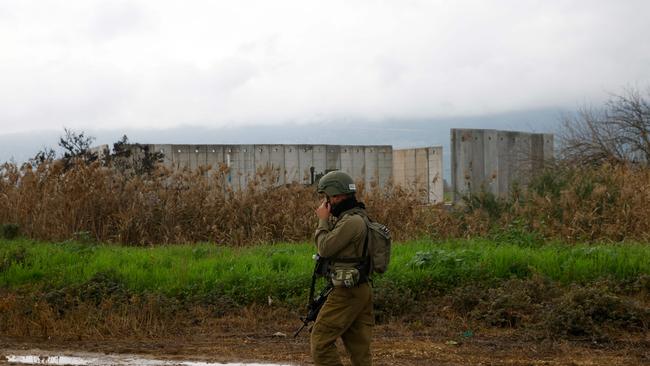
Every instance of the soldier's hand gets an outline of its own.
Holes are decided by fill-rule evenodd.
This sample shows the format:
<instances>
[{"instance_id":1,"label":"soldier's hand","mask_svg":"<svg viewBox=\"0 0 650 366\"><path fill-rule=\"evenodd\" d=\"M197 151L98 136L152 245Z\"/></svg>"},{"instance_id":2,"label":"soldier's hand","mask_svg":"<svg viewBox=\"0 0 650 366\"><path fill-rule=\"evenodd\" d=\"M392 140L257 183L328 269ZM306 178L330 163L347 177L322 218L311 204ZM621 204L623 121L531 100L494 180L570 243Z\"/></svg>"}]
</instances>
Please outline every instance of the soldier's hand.
<instances>
[{"instance_id":1,"label":"soldier's hand","mask_svg":"<svg viewBox=\"0 0 650 366\"><path fill-rule=\"evenodd\" d=\"M330 214L330 204L326 201L324 200L319 207L315 211L318 218L321 219L325 220L329 218Z\"/></svg>"}]
</instances>

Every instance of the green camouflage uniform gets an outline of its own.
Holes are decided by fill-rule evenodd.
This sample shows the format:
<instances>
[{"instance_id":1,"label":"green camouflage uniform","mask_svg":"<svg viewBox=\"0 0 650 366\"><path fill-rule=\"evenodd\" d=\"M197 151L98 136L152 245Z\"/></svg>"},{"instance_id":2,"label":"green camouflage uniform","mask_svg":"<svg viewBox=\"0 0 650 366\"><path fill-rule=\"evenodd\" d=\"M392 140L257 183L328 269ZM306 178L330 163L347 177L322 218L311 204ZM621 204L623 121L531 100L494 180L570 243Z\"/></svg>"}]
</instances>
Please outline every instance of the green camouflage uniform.
<instances>
[{"instance_id":1,"label":"green camouflage uniform","mask_svg":"<svg viewBox=\"0 0 650 366\"><path fill-rule=\"evenodd\" d=\"M330 293L315 322L311 335L311 352L315 365L342 365L335 344L336 339L341 337L353 365L371 365L370 343L374 319L372 311L372 289L367 281L351 288L337 287ZM353 208L342 213L332 226L328 220L319 220L319 224L315 235L315 239L319 255L323 257L348 258L361 257L367 229L366 225L361 215L365 215L365 211L360 208ZM350 267L349 263L334 263L333 268Z\"/></svg>"}]
</instances>

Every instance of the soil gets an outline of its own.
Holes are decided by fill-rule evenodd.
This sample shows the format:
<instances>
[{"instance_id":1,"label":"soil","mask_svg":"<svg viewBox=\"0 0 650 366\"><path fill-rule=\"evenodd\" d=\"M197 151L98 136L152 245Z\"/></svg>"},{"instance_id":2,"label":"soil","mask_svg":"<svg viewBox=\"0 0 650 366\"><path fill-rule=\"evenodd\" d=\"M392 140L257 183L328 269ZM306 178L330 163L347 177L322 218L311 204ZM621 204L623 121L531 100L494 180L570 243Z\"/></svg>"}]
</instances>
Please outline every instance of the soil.
<instances>
[{"instance_id":1,"label":"soil","mask_svg":"<svg viewBox=\"0 0 650 366\"><path fill-rule=\"evenodd\" d=\"M375 365L570 365L650 365L650 336L643 334L630 335L604 343L594 343L586 340L556 341L536 339L523 331L491 328L474 330L470 333L456 326L446 327L442 324L423 325L415 323L394 322L375 327L372 347ZM54 354L71 354L77 352L92 352L110 354L126 354L165 360L217 362L269 362L296 365L312 365L309 353L309 338L306 330L295 339L292 334L298 324L295 319L282 319L257 321L223 318L215 322L207 322L181 334L170 334L146 336L105 337L99 336L58 339L51 337L47 339L0 337L0 364L7 364L5 356L17 352L23 354L27 351ZM349 364L342 353L344 364Z\"/></svg>"}]
</instances>

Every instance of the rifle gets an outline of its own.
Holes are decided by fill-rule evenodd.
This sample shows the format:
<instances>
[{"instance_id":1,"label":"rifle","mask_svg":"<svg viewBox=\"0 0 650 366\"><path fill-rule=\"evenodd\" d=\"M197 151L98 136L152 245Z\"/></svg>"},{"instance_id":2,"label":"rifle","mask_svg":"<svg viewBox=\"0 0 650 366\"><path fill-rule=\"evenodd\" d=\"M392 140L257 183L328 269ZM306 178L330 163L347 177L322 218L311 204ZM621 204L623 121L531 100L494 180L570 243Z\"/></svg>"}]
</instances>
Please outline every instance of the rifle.
<instances>
[{"instance_id":1,"label":"rifle","mask_svg":"<svg viewBox=\"0 0 650 366\"><path fill-rule=\"evenodd\" d=\"M314 298L315 286L317 278L325 276L327 273L329 264L329 260L316 254L314 258L316 262L312 278L309 297L309 302L307 308L307 315L300 318L303 323L301 327L294 333L294 338L311 322L315 321L320 310L327 299L328 296L334 288L329 282L316 298Z\"/></svg>"},{"instance_id":2,"label":"rifle","mask_svg":"<svg viewBox=\"0 0 650 366\"><path fill-rule=\"evenodd\" d=\"M311 300L308 306L308 311L306 317L299 317L303 323L301 327L294 333L294 338L311 322L315 321L319 312L333 288L332 286L328 284L315 299Z\"/></svg>"}]
</instances>

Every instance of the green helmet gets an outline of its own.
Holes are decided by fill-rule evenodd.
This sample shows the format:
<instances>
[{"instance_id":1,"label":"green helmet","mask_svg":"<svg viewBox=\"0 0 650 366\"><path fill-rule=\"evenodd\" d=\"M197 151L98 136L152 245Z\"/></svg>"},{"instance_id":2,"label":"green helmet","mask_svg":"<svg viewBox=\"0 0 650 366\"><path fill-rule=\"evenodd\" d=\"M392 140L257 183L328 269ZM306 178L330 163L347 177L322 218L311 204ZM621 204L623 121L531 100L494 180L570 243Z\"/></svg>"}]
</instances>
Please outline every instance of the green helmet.
<instances>
[{"instance_id":1,"label":"green helmet","mask_svg":"<svg viewBox=\"0 0 650 366\"><path fill-rule=\"evenodd\" d=\"M324 193L329 197L342 194L356 193L356 186L351 176L344 172L340 171L332 171L321 177L318 183L318 193Z\"/></svg>"}]
</instances>

